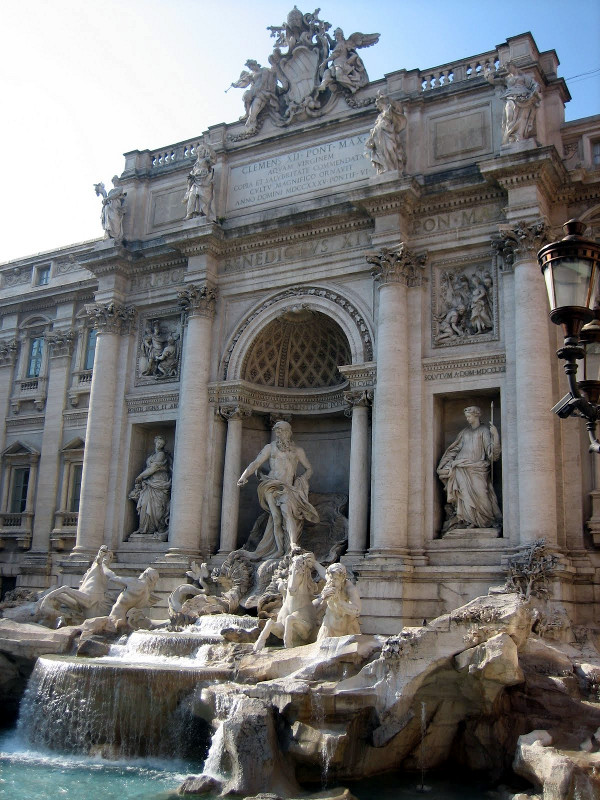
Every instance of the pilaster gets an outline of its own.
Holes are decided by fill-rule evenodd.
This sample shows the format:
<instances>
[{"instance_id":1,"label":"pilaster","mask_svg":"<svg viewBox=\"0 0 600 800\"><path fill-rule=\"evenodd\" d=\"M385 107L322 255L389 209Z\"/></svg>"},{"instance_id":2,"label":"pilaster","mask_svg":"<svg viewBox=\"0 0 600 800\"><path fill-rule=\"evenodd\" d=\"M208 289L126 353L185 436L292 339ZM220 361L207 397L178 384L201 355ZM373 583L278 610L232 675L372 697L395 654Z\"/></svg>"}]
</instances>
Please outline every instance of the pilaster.
<instances>
[{"instance_id":1,"label":"pilaster","mask_svg":"<svg viewBox=\"0 0 600 800\"><path fill-rule=\"evenodd\" d=\"M251 411L241 406L225 406L220 409L221 416L227 421L227 430L221 512L221 529L219 555L225 555L236 549L237 545L238 522L239 516L239 489L237 482L241 473L241 463L243 419L251 416Z\"/></svg>"}]
</instances>

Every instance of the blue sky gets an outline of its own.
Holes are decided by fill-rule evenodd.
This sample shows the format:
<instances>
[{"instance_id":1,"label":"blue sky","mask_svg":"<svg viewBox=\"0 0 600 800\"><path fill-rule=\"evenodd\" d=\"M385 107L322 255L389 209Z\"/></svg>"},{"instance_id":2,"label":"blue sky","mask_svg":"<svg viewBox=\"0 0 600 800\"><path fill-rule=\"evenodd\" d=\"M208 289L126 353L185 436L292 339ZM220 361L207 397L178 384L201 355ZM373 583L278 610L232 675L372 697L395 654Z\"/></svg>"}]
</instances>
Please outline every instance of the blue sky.
<instances>
[{"instance_id":1,"label":"blue sky","mask_svg":"<svg viewBox=\"0 0 600 800\"><path fill-rule=\"evenodd\" d=\"M3 115L0 136L2 167L0 262L103 235L99 223L100 204L91 185L123 171L123 152L135 149L152 149L198 135L210 125L235 120L243 111L241 90L224 91L238 76L247 57L265 63L274 43L265 27L282 23L294 0L25 0L4 0L0 45ZM371 80L399 69L425 69L491 50L507 38L530 30L540 50L556 49L560 61L559 76L566 77L573 99L566 107L566 120L600 114L600 2L596 0L506 0L494 3L470 0L447 2L323 0L320 17L346 32L381 33L380 43L362 53ZM298 5L303 12L315 10L313 6Z\"/></svg>"}]
</instances>

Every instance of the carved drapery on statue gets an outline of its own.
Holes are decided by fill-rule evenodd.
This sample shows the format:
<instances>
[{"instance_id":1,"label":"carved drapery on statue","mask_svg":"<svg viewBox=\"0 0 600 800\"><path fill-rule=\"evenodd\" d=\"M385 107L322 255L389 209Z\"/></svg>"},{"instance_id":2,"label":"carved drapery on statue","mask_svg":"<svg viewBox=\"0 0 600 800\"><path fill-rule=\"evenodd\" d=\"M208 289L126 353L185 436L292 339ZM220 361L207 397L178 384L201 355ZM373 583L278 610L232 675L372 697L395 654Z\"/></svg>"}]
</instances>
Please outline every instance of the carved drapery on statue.
<instances>
[{"instance_id":1,"label":"carved drapery on statue","mask_svg":"<svg viewBox=\"0 0 600 800\"><path fill-rule=\"evenodd\" d=\"M469 406L463 410L468 424L445 451L437 467L437 473L445 488L447 500L443 533L458 529L493 529L499 531L502 523L502 516L492 483L491 466L500 458L501 450L499 433L491 421L488 426L481 422L481 409L477 406Z\"/></svg>"},{"instance_id":2,"label":"carved drapery on statue","mask_svg":"<svg viewBox=\"0 0 600 800\"><path fill-rule=\"evenodd\" d=\"M156 436L154 441L155 447L154 452L147 457L145 469L136 477L134 487L128 497L136 503L136 508L139 518L139 527L133 534L144 535L163 541L167 540L169 520L171 488L171 456L165 449L165 439L161 436Z\"/></svg>"},{"instance_id":3,"label":"carved drapery on statue","mask_svg":"<svg viewBox=\"0 0 600 800\"><path fill-rule=\"evenodd\" d=\"M216 161L216 155L213 149L206 143L198 147L196 160L188 176L187 187L183 200L186 205L186 220L198 216L203 216L213 222L215 218L212 205L214 185L214 165Z\"/></svg>"},{"instance_id":4,"label":"carved drapery on statue","mask_svg":"<svg viewBox=\"0 0 600 800\"><path fill-rule=\"evenodd\" d=\"M537 112L541 102L540 85L530 76L521 72L513 62L508 62L500 73L493 73L490 67L484 71L485 78L492 84L499 83L505 87L501 95L504 102L504 106L502 122L502 144L506 146L524 141L534 136Z\"/></svg>"},{"instance_id":5,"label":"carved drapery on statue","mask_svg":"<svg viewBox=\"0 0 600 800\"><path fill-rule=\"evenodd\" d=\"M96 195L102 197L101 225L104 231L106 239L110 238L114 239L116 243L121 243L123 239L123 219L125 210L124 208L126 193L119 184L119 179L116 175L112 178L113 188L106 192L105 185L101 182L94 185Z\"/></svg>"},{"instance_id":6,"label":"carved drapery on statue","mask_svg":"<svg viewBox=\"0 0 600 800\"><path fill-rule=\"evenodd\" d=\"M406 159L405 151L401 141L401 134L408 123L402 105L398 102L391 99L379 91L375 103L377 108L380 112L365 144L366 151L365 156L370 159L378 175L390 171L397 171L402 175Z\"/></svg>"},{"instance_id":7,"label":"carved drapery on statue","mask_svg":"<svg viewBox=\"0 0 600 800\"><path fill-rule=\"evenodd\" d=\"M233 140L248 137L257 132L263 119L267 116L276 126L285 126L296 120L318 117L326 112L330 100L338 92L342 93L349 105L356 107L373 103L373 97L358 101L353 97L359 89L368 84L368 75L356 50L376 44L380 34L353 33L347 40L342 30L337 27L332 38L329 34L330 23L319 19L318 12L302 14L295 6L282 25L269 27L272 36L276 39L273 51L269 58L269 66L263 66L253 59L246 61L246 68L230 87L247 89L243 96L245 112L241 119L245 121L246 132L240 136L232 136Z\"/></svg>"}]
</instances>

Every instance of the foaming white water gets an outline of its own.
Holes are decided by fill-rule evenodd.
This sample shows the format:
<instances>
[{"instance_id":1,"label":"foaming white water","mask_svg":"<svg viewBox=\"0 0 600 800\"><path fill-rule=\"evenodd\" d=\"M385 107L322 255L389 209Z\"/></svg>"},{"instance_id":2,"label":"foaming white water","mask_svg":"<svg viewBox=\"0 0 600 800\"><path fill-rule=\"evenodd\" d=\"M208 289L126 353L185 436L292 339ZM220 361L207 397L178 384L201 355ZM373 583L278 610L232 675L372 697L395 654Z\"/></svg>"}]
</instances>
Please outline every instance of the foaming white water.
<instances>
[{"instance_id":1,"label":"foaming white water","mask_svg":"<svg viewBox=\"0 0 600 800\"><path fill-rule=\"evenodd\" d=\"M258 621L256 617L247 616L239 616L231 614L225 614L221 615L209 615L200 617L193 626L189 626L185 631L195 630L208 637L216 637L221 638L220 634L223 629L232 627L250 630L258 626Z\"/></svg>"}]
</instances>

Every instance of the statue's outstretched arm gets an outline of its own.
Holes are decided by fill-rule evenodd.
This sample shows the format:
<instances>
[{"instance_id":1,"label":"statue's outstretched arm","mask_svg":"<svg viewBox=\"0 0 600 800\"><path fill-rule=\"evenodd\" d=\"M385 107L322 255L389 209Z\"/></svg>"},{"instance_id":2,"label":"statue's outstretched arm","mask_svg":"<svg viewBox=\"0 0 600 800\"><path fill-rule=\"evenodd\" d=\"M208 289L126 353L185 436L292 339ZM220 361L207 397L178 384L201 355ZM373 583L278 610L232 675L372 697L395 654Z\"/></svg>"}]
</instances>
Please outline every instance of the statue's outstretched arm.
<instances>
[{"instance_id":1,"label":"statue's outstretched arm","mask_svg":"<svg viewBox=\"0 0 600 800\"><path fill-rule=\"evenodd\" d=\"M240 477L238 481L238 486L242 486L246 484L249 476L257 471L259 467L269 460L271 453L271 445L269 444L264 447L254 461L249 464Z\"/></svg>"}]
</instances>

